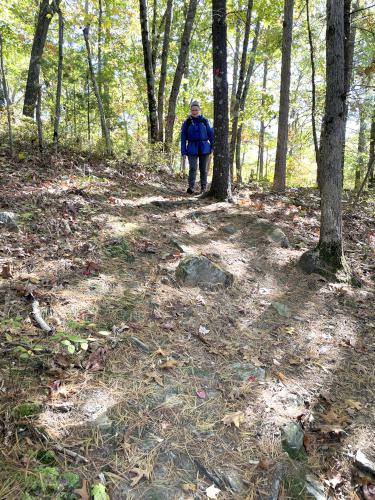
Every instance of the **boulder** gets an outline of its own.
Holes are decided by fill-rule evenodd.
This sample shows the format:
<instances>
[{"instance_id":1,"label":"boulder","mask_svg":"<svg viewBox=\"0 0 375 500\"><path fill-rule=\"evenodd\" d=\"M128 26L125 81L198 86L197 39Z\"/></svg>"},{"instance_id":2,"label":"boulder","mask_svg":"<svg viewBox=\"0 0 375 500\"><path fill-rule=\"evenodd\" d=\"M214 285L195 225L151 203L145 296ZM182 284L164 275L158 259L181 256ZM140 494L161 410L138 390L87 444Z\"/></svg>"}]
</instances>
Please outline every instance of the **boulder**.
<instances>
[{"instance_id":1,"label":"boulder","mask_svg":"<svg viewBox=\"0 0 375 500\"><path fill-rule=\"evenodd\" d=\"M177 280L187 285L194 286L207 287L222 286L227 287L233 284L234 278L230 272L223 270L217 265L204 256L190 256L183 259L178 266L176 270L176 276Z\"/></svg>"},{"instance_id":2,"label":"boulder","mask_svg":"<svg viewBox=\"0 0 375 500\"><path fill-rule=\"evenodd\" d=\"M304 441L304 435L303 431L301 427L297 422L291 422L286 424L281 428L282 440L282 446L284 451L286 451L291 458L298 458L304 455L304 447L303 449Z\"/></svg>"},{"instance_id":3,"label":"boulder","mask_svg":"<svg viewBox=\"0 0 375 500\"><path fill-rule=\"evenodd\" d=\"M287 237L283 231L277 226L266 219L261 218L256 221L255 225L264 232L268 240L277 244L283 248L287 248L290 246L289 241Z\"/></svg>"}]
</instances>

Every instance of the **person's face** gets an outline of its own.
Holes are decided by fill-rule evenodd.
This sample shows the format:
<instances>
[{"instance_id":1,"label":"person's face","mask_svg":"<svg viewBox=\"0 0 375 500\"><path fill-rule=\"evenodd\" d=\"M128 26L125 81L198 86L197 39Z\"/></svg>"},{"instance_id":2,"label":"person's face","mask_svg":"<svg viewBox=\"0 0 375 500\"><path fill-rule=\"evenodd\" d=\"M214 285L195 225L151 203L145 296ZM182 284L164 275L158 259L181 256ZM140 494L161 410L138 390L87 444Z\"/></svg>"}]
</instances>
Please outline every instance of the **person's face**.
<instances>
[{"instance_id":1,"label":"person's face","mask_svg":"<svg viewBox=\"0 0 375 500\"><path fill-rule=\"evenodd\" d=\"M200 112L200 107L198 106L192 106L191 109L191 115L194 117L199 116Z\"/></svg>"}]
</instances>

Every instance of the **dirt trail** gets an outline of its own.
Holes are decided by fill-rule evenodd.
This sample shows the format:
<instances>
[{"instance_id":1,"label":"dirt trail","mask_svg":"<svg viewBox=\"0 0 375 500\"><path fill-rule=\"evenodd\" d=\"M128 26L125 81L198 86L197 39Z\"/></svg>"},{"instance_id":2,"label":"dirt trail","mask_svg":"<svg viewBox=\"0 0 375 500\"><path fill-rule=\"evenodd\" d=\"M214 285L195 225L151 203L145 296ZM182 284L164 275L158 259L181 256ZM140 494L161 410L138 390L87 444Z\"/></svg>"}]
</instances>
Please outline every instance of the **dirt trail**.
<instances>
[{"instance_id":1,"label":"dirt trail","mask_svg":"<svg viewBox=\"0 0 375 500\"><path fill-rule=\"evenodd\" d=\"M3 397L1 415L6 446L2 452L6 474L18 472L0 498L21 498L26 491L32 498L86 498L83 492L66 494L57 489L49 493L19 475L26 462L31 474L40 467L36 454L42 448L53 448L54 442L87 458L88 464L78 464L56 452L58 469L78 472L86 489L99 480L113 499L170 499L207 498L206 489L212 485L221 490L218 499L268 498L283 464L280 498L308 498L304 476L307 470L328 491L334 477L337 498L355 498L358 483L352 481L353 456L358 448L372 456L374 439L375 326L371 272L372 220L348 215L348 257L365 285L361 288L329 283L317 275L306 275L296 265L302 252L318 240L317 200L311 192L296 189L281 199L243 190L234 205L185 197L184 184L165 174L147 174L141 170L97 165L90 176L75 166L63 165L57 178L48 168L27 179L27 172L6 173L1 210L13 209L19 216L21 232L6 234L0 262L12 264L12 277L2 280L0 293L5 305L1 326L4 357L1 362ZM203 255L234 275L234 285L227 289L206 289L184 286L175 279L175 268L186 255ZM304 447L295 461L282 450L282 425L300 421L304 434ZM30 291L39 299L43 314L56 333L47 338L29 319L30 305L24 297ZM22 401L39 401L43 409L37 418L16 422L11 408ZM272 240L258 219L267 219L286 234L290 246ZM18 347L6 350L6 341L50 348L49 356ZM40 441L31 428L40 428L52 438L48 445Z\"/></svg>"}]
</instances>

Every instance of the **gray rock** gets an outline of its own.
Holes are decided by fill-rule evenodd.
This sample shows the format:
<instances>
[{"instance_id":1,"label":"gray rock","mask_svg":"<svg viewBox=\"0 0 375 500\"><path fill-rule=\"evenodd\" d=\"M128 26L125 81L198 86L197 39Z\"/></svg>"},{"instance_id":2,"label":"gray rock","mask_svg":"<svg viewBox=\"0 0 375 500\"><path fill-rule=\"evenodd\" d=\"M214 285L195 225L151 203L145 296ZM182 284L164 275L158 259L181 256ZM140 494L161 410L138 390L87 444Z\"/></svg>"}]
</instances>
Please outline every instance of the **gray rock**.
<instances>
[{"instance_id":1,"label":"gray rock","mask_svg":"<svg viewBox=\"0 0 375 500\"><path fill-rule=\"evenodd\" d=\"M287 248L290 246L289 241L287 237L283 231L277 226L266 219L260 218L255 223L265 234L269 240L279 245L283 248Z\"/></svg>"},{"instance_id":2,"label":"gray rock","mask_svg":"<svg viewBox=\"0 0 375 500\"><path fill-rule=\"evenodd\" d=\"M191 254L192 252L192 248L176 239L172 238L170 241L179 251L187 254Z\"/></svg>"},{"instance_id":3,"label":"gray rock","mask_svg":"<svg viewBox=\"0 0 375 500\"><path fill-rule=\"evenodd\" d=\"M235 226L229 225L222 227L222 231L227 234L231 235L235 234L238 230Z\"/></svg>"},{"instance_id":4,"label":"gray rock","mask_svg":"<svg viewBox=\"0 0 375 500\"><path fill-rule=\"evenodd\" d=\"M264 381L266 373L263 368L257 367L250 363L246 362L239 362L231 365L230 368L235 378L240 381L245 382L249 380L249 377L255 377L259 380Z\"/></svg>"},{"instance_id":5,"label":"gray rock","mask_svg":"<svg viewBox=\"0 0 375 500\"><path fill-rule=\"evenodd\" d=\"M299 458L304 455L303 442L304 438L304 434L301 427L298 423L292 422L284 425L281 429L282 440L282 444L283 450L287 452L291 458Z\"/></svg>"},{"instance_id":6,"label":"gray rock","mask_svg":"<svg viewBox=\"0 0 375 500\"><path fill-rule=\"evenodd\" d=\"M358 450L355 457L355 464L358 468L367 473L369 473L375 476L375 462L374 462L367 457L361 450Z\"/></svg>"},{"instance_id":7,"label":"gray rock","mask_svg":"<svg viewBox=\"0 0 375 500\"><path fill-rule=\"evenodd\" d=\"M317 477L311 474L306 474L305 488L308 493L317 500L326 500L327 498L324 487Z\"/></svg>"},{"instance_id":8,"label":"gray rock","mask_svg":"<svg viewBox=\"0 0 375 500\"><path fill-rule=\"evenodd\" d=\"M0 230L3 226L4 227L9 230L14 231L19 231L19 228L16 219L16 215L12 212L0 212Z\"/></svg>"},{"instance_id":9,"label":"gray rock","mask_svg":"<svg viewBox=\"0 0 375 500\"><path fill-rule=\"evenodd\" d=\"M236 493L240 493L244 492L247 488L242 479L241 475L235 470L224 470L218 469L217 471L219 476L221 477L226 484L232 491Z\"/></svg>"},{"instance_id":10,"label":"gray rock","mask_svg":"<svg viewBox=\"0 0 375 500\"><path fill-rule=\"evenodd\" d=\"M178 266L176 270L176 277L179 281L191 286L212 287L218 285L227 287L233 284L234 278L232 274L222 269L204 256L190 256L183 259Z\"/></svg>"},{"instance_id":11,"label":"gray rock","mask_svg":"<svg viewBox=\"0 0 375 500\"><path fill-rule=\"evenodd\" d=\"M291 315L289 308L286 305L279 302L272 302L272 304L271 304L278 313L280 315L284 317L289 318Z\"/></svg>"}]
</instances>

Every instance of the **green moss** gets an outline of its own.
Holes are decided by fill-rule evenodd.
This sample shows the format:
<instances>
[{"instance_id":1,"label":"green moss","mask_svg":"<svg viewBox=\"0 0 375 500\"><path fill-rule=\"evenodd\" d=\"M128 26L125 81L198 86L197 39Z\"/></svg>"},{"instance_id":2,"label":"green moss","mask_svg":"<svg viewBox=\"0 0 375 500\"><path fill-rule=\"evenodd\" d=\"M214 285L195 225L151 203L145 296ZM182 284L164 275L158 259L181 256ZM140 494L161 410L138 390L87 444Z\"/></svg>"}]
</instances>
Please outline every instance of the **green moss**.
<instances>
[{"instance_id":1,"label":"green moss","mask_svg":"<svg viewBox=\"0 0 375 500\"><path fill-rule=\"evenodd\" d=\"M56 465L57 462L55 453L51 450L39 450L37 453L36 457L42 464L49 465Z\"/></svg>"},{"instance_id":2,"label":"green moss","mask_svg":"<svg viewBox=\"0 0 375 500\"><path fill-rule=\"evenodd\" d=\"M66 486L67 487L71 489L78 487L78 486L80 482L80 477L79 475L75 473L70 471L67 471L62 474L62 481Z\"/></svg>"},{"instance_id":3,"label":"green moss","mask_svg":"<svg viewBox=\"0 0 375 500\"><path fill-rule=\"evenodd\" d=\"M12 413L13 417L17 419L19 419L27 417L34 417L38 415L42 410L42 406L38 403L32 402L26 402L20 404L13 408Z\"/></svg>"},{"instance_id":4,"label":"green moss","mask_svg":"<svg viewBox=\"0 0 375 500\"><path fill-rule=\"evenodd\" d=\"M134 262L134 256L130 252L128 242L124 239L120 239L108 245L105 249L105 253L108 257L115 258L117 257L122 258L128 262Z\"/></svg>"},{"instance_id":5,"label":"green moss","mask_svg":"<svg viewBox=\"0 0 375 500\"><path fill-rule=\"evenodd\" d=\"M40 466L29 473L26 478L21 481L23 489L22 500L29 500L39 498L52 498L55 500L76 500L78 496L74 493L74 489L78 487L80 482L80 478L78 474L68 471L61 473L60 469L56 467Z\"/></svg>"}]
</instances>

